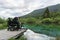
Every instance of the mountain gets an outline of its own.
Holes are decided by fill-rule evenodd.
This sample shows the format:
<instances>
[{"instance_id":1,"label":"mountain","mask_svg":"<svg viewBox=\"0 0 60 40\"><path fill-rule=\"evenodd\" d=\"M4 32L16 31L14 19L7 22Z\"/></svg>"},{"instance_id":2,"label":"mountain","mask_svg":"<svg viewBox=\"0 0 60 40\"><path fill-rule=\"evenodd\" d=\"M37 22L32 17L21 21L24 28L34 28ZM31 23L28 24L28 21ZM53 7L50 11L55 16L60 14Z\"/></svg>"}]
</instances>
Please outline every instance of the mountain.
<instances>
[{"instance_id":1,"label":"mountain","mask_svg":"<svg viewBox=\"0 0 60 40\"><path fill-rule=\"evenodd\" d=\"M28 17L29 16L34 17L41 16L44 12L46 9L47 8L45 8L41 9L35 10L28 14L24 16L21 17ZM56 4L58 5L48 6L49 11L51 12L55 12L60 11L60 4Z\"/></svg>"}]
</instances>

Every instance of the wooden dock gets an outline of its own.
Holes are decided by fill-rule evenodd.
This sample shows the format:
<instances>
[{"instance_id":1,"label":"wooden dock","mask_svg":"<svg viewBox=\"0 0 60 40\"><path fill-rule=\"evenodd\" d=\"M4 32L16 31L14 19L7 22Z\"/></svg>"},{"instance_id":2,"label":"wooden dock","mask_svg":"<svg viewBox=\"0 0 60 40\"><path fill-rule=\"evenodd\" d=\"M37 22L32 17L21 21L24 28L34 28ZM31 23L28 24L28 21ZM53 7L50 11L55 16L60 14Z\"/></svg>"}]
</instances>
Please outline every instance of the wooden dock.
<instances>
[{"instance_id":1,"label":"wooden dock","mask_svg":"<svg viewBox=\"0 0 60 40\"><path fill-rule=\"evenodd\" d=\"M26 29L22 29L18 31L7 31L7 29L3 29L5 30L0 30L0 40L7 40L12 37L16 38L22 34L26 31Z\"/></svg>"}]
</instances>

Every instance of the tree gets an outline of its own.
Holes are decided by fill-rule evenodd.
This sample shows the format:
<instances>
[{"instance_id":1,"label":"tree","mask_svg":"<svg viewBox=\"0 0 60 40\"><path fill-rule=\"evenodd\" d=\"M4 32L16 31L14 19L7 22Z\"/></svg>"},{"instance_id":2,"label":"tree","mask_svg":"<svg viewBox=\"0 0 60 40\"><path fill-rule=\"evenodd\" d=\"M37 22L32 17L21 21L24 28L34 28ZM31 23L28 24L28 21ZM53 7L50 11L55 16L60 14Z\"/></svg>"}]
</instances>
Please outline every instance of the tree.
<instances>
[{"instance_id":1,"label":"tree","mask_svg":"<svg viewBox=\"0 0 60 40\"><path fill-rule=\"evenodd\" d=\"M47 7L43 15L43 18L50 18L50 13L48 7Z\"/></svg>"}]
</instances>

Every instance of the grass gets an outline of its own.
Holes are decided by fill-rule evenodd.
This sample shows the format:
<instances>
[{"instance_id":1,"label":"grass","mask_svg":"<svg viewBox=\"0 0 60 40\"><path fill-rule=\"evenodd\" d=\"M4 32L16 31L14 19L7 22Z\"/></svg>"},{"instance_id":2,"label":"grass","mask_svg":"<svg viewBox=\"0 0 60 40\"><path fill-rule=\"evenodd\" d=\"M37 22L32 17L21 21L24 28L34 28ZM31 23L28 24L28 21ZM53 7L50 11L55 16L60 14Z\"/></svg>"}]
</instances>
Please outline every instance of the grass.
<instances>
[{"instance_id":1,"label":"grass","mask_svg":"<svg viewBox=\"0 0 60 40\"><path fill-rule=\"evenodd\" d=\"M56 37L56 40L60 40L60 37Z\"/></svg>"},{"instance_id":2,"label":"grass","mask_svg":"<svg viewBox=\"0 0 60 40\"><path fill-rule=\"evenodd\" d=\"M17 39L11 38L8 40L28 40L24 37L26 36L21 36L21 37Z\"/></svg>"}]
</instances>

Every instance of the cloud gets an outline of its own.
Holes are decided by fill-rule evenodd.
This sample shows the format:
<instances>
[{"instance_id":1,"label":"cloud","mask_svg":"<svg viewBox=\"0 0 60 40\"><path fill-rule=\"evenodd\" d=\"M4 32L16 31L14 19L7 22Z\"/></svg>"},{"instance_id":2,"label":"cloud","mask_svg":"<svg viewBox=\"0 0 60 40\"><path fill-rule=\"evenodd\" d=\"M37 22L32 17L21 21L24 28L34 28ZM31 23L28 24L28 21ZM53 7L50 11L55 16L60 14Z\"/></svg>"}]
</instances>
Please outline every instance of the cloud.
<instances>
[{"instance_id":1,"label":"cloud","mask_svg":"<svg viewBox=\"0 0 60 40\"><path fill-rule=\"evenodd\" d=\"M33 11L34 10L46 7L51 5L60 4L60 0L51 0L53 1L49 0L0 0L0 17L5 17L5 18L18 16L22 16L28 14L28 13Z\"/></svg>"}]
</instances>

